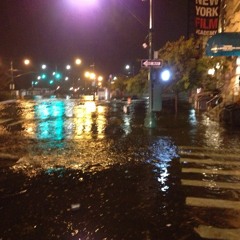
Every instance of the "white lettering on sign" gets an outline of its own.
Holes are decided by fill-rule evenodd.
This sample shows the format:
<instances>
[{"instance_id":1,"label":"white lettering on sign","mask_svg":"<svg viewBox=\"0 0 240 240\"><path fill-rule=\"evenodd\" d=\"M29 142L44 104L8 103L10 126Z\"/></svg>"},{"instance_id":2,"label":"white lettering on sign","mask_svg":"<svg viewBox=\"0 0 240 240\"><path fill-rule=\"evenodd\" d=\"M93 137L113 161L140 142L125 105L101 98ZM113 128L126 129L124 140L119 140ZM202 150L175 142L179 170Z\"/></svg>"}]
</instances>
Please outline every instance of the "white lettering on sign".
<instances>
[{"instance_id":1,"label":"white lettering on sign","mask_svg":"<svg viewBox=\"0 0 240 240\"><path fill-rule=\"evenodd\" d=\"M211 52L212 51L216 53L219 51L227 51L240 50L240 47L236 47L231 45L224 45L220 47L215 47L211 48Z\"/></svg>"},{"instance_id":2,"label":"white lettering on sign","mask_svg":"<svg viewBox=\"0 0 240 240\"><path fill-rule=\"evenodd\" d=\"M163 62L161 59L145 59L141 61L142 68L143 67L161 67Z\"/></svg>"},{"instance_id":3,"label":"white lettering on sign","mask_svg":"<svg viewBox=\"0 0 240 240\"><path fill-rule=\"evenodd\" d=\"M198 5L209 6L215 6L219 4L219 0L196 0L196 4Z\"/></svg>"},{"instance_id":4,"label":"white lettering on sign","mask_svg":"<svg viewBox=\"0 0 240 240\"><path fill-rule=\"evenodd\" d=\"M219 16L220 8L220 1L222 0L195 0L195 11L196 15L195 22L196 33L200 35L212 35L213 32L216 33L218 29Z\"/></svg>"},{"instance_id":5,"label":"white lettering on sign","mask_svg":"<svg viewBox=\"0 0 240 240\"><path fill-rule=\"evenodd\" d=\"M211 36L217 34L217 30L212 31L206 30L198 30L200 29L196 30L196 34L201 35L206 35L207 37L207 35Z\"/></svg>"},{"instance_id":6,"label":"white lettering on sign","mask_svg":"<svg viewBox=\"0 0 240 240\"><path fill-rule=\"evenodd\" d=\"M218 16L218 7L206 7L196 6L196 14L201 16L208 17L213 17Z\"/></svg>"}]
</instances>

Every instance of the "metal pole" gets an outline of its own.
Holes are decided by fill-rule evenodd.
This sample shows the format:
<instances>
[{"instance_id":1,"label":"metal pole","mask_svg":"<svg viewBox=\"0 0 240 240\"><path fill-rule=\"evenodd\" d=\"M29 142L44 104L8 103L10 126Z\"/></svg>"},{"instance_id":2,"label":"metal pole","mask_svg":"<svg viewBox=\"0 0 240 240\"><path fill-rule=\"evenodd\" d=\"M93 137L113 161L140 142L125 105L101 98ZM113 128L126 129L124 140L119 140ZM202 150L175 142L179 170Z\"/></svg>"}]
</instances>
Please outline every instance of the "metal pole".
<instances>
[{"instance_id":1,"label":"metal pole","mask_svg":"<svg viewBox=\"0 0 240 240\"><path fill-rule=\"evenodd\" d=\"M14 76L13 71L14 73L13 65L13 61L11 61L10 64L11 80L9 88L10 86L10 90L14 90L15 89L14 80Z\"/></svg>"},{"instance_id":2,"label":"metal pole","mask_svg":"<svg viewBox=\"0 0 240 240\"><path fill-rule=\"evenodd\" d=\"M13 62L12 60L10 64L11 78L11 82L12 84L14 80L13 77Z\"/></svg>"},{"instance_id":3,"label":"metal pole","mask_svg":"<svg viewBox=\"0 0 240 240\"><path fill-rule=\"evenodd\" d=\"M156 120L155 115L153 112L153 90L152 71L152 67L150 67L149 70L148 75L148 79L149 103L148 112L145 121L145 126L149 128L155 128L156 126ZM154 43L153 39L154 27L154 0L149 0L149 7L150 11L149 16L149 36L148 34L149 40L149 58L150 60L153 59Z\"/></svg>"},{"instance_id":4,"label":"metal pole","mask_svg":"<svg viewBox=\"0 0 240 240\"><path fill-rule=\"evenodd\" d=\"M153 0L149 0L149 6L150 10L149 17L149 59L153 59ZM152 66L151 68L150 66L148 75L149 89L149 110L150 114L152 112L153 104L152 87Z\"/></svg>"}]
</instances>

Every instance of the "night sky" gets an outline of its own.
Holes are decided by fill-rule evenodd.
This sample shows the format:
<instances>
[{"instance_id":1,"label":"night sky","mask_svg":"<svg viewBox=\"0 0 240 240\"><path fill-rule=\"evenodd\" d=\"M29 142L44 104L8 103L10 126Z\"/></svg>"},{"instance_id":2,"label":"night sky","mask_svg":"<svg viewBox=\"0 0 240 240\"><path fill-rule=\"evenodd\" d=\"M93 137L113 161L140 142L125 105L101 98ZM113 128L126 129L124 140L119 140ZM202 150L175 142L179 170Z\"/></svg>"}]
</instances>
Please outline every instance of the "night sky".
<instances>
[{"instance_id":1,"label":"night sky","mask_svg":"<svg viewBox=\"0 0 240 240\"><path fill-rule=\"evenodd\" d=\"M134 64L136 68L140 67L140 60L148 57L148 51L142 48L142 44L145 40L148 34L149 18L149 2L140 0L97 0L97 4L93 6L82 6L75 3L82 0L0 0L0 55L3 59L16 61L25 57L30 57L35 64L47 63L59 65L70 63L77 56L81 58L85 67L95 62L95 69L103 74L107 75L111 73L120 73L124 68L124 64ZM187 4L188 0L155 0L155 51L162 46L168 41L177 40L181 35L188 36L188 11Z\"/></svg>"}]
</instances>

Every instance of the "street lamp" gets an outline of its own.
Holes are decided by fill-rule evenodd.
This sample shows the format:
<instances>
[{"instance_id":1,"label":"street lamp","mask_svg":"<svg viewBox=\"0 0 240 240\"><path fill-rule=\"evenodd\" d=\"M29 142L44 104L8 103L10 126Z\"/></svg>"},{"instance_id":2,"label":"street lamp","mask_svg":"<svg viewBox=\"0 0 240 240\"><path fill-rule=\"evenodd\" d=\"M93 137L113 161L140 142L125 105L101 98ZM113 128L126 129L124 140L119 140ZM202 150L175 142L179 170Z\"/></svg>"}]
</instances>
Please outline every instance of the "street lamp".
<instances>
[{"instance_id":1,"label":"street lamp","mask_svg":"<svg viewBox=\"0 0 240 240\"><path fill-rule=\"evenodd\" d=\"M47 68L46 64L42 64L41 68L44 70Z\"/></svg>"},{"instance_id":2,"label":"street lamp","mask_svg":"<svg viewBox=\"0 0 240 240\"><path fill-rule=\"evenodd\" d=\"M66 67L67 70L70 70L71 69L71 65L68 64Z\"/></svg>"},{"instance_id":3,"label":"street lamp","mask_svg":"<svg viewBox=\"0 0 240 240\"><path fill-rule=\"evenodd\" d=\"M125 64L125 68L127 76L134 76L134 65L127 64L126 66Z\"/></svg>"},{"instance_id":4,"label":"street lamp","mask_svg":"<svg viewBox=\"0 0 240 240\"><path fill-rule=\"evenodd\" d=\"M79 58L78 57L75 61L76 66L77 65L80 65L82 62L83 61Z\"/></svg>"},{"instance_id":5,"label":"street lamp","mask_svg":"<svg viewBox=\"0 0 240 240\"><path fill-rule=\"evenodd\" d=\"M13 71L14 73L13 65L13 61L11 61L10 64L10 68L11 78L11 82L9 88L10 86L10 90L14 90L15 89L14 78Z\"/></svg>"},{"instance_id":6,"label":"street lamp","mask_svg":"<svg viewBox=\"0 0 240 240\"><path fill-rule=\"evenodd\" d=\"M170 80L171 76L171 72L167 69L165 69L161 72L160 76L161 75L160 77L162 81L166 82Z\"/></svg>"},{"instance_id":7,"label":"street lamp","mask_svg":"<svg viewBox=\"0 0 240 240\"><path fill-rule=\"evenodd\" d=\"M98 79L98 86L101 87L102 87L103 76L102 78L102 76L98 76L97 81Z\"/></svg>"},{"instance_id":8,"label":"street lamp","mask_svg":"<svg viewBox=\"0 0 240 240\"><path fill-rule=\"evenodd\" d=\"M14 90L15 88L14 78L17 77L19 77L23 75L24 74L19 74L18 76L14 76L14 72L17 72L21 70L17 69L14 69L13 65L13 61L11 61L10 64L10 71L9 69L11 77L11 81L9 86L10 90ZM30 60L28 59L24 59L23 61L24 65L28 65L30 64Z\"/></svg>"},{"instance_id":9,"label":"street lamp","mask_svg":"<svg viewBox=\"0 0 240 240\"><path fill-rule=\"evenodd\" d=\"M30 64L30 60L28 59L26 59L23 61L25 65L29 65Z\"/></svg>"}]
</instances>

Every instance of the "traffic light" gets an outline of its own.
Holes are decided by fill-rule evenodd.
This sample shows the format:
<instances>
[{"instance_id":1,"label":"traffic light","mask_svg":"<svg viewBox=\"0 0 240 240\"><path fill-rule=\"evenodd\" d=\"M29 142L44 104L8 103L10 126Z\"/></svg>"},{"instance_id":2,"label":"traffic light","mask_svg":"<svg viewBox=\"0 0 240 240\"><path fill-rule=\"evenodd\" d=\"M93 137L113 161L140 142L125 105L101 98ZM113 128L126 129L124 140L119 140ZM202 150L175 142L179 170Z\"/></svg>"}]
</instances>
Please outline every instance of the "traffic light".
<instances>
[{"instance_id":1,"label":"traffic light","mask_svg":"<svg viewBox=\"0 0 240 240\"><path fill-rule=\"evenodd\" d=\"M48 76L44 73L42 74L41 75L41 79L46 79L47 77Z\"/></svg>"},{"instance_id":2,"label":"traffic light","mask_svg":"<svg viewBox=\"0 0 240 240\"><path fill-rule=\"evenodd\" d=\"M51 85L55 82L52 80L50 80L49 83Z\"/></svg>"},{"instance_id":3,"label":"traffic light","mask_svg":"<svg viewBox=\"0 0 240 240\"><path fill-rule=\"evenodd\" d=\"M55 75L55 77L57 80L61 79L62 76L61 75L58 71Z\"/></svg>"}]
</instances>

